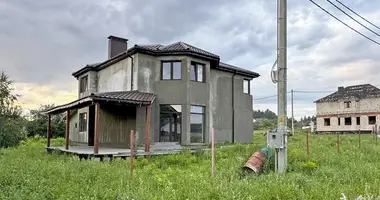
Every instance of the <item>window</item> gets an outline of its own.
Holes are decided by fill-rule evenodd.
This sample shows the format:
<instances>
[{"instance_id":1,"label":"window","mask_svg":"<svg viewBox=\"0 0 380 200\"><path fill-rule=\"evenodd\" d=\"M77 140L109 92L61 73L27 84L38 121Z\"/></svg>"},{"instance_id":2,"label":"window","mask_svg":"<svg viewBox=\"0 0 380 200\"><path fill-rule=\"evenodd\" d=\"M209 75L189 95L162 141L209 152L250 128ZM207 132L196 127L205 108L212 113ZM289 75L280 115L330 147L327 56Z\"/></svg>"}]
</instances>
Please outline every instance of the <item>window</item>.
<instances>
[{"instance_id":1,"label":"window","mask_svg":"<svg viewBox=\"0 0 380 200\"><path fill-rule=\"evenodd\" d=\"M369 125L373 125L376 124L376 116L368 116L368 123Z\"/></svg>"},{"instance_id":2,"label":"window","mask_svg":"<svg viewBox=\"0 0 380 200\"><path fill-rule=\"evenodd\" d=\"M182 118L181 113L181 105L160 105L160 131L159 142L180 142L181 140L181 122Z\"/></svg>"},{"instance_id":3,"label":"window","mask_svg":"<svg viewBox=\"0 0 380 200\"><path fill-rule=\"evenodd\" d=\"M359 125L360 125L360 117L356 117L356 124Z\"/></svg>"},{"instance_id":4,"label":"window","mask_svg":"<svg viewBox=\"0 0 380 200\"><path fill-rule=\"evenodd\" d=\"M243 92L246 94L250 94L250 80L244 79L243 82Z\"/></svg>"},{"instance_id":5,"label":"window","mask_svg":"<svg viewBox=\"0 0 380 200\"><path fill-rule=\"evenodd\" d=\"M79 116L79 132L83 132L87 131L87 113L80 113Z\"/></svg>"},{"instance_id":6,"label":"window","mask_svg":"<svg viewBox=\"0 0 380 200\"><path fill-rule=\"evenodd\" d=\"M341 121L339 117L338 118L338 126L340 126L340 121Z\"/></svg>"},{"instance_id":7,"label":"window","mask_svg":"<svg viewBox=\"0 0 380 200\"><path fill-rule=\"evenodd\" d=\"M204 71L205 65L200 63L192 62L191 65L190 73L190 77L192 81L202 82L206 82L204 80Z\"/></svg>"},{"instance_id":8,"label":"window","mask_svg":"<svg viewBox=\"0 0 380 200\"><path fill-rule=\"evenodd\" d=\"M346 108L350 108L351 106L351 101L345 101L344 104L345 109Z\"/></svg>"},{"instance_id":9,"label":"window","mask_svg":"<svg viewBox=\"0 0 380 200\"><path fill-rule=\"evenodd\" d=\"M325 118L324 121L324 125L326 126L330 126L330 118Z\"/></svg>"},{"instance_id":10,"label":"window","mask_svg":"<svg viewBox=\"0 0 380 200\"><path fill-rule=\"evenodd\" d=\"M80 93L86 92L88 89L88 77L87 75L81 78L80 79L80 85L79 87Z\"/></svg>"},{"instance_id":11,"label":"window","mask_svg":"<svg viewBox=\"0 0 380 200\"><path fill-rule=\"evenodd\" d=\"M352 118L351 117L347 117L343 119L345 120L344 121L345 125L352 125Z\"/></svg>"},{"instance_id":12,"label":"window","mask_svg":"<svg viewBox=\"0 0 380 200\"><path fill-rule=\"evenodd\" d=\"M193 143L203 143L204 141L204 106L197 106L191 105L190 108L190 142Z\"/></svg>"},{"instance_id":13,"label":"window","mask_svg":"<svg viewBox=\"0 0 380 200\"><path fill-rule=\"evenodd\" d=\"M161 70L161 79L164 80L179 80L181 79L182 71L182 66L181 61L162 61Z\"/></svg>"}]
</instances>

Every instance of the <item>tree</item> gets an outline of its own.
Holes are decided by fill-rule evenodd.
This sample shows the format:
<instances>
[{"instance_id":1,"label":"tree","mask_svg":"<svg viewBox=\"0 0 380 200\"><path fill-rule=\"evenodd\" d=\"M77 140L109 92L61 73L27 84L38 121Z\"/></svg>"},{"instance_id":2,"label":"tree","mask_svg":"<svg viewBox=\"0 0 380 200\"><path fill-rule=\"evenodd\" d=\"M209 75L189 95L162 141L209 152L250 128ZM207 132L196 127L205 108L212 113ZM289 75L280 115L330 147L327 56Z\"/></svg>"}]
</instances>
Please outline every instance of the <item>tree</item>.
<instances>
[{"instance_id":1,"label":"tree","mask_svg":"<svg viewBox=\"0 0 380 200\"><path fill-rule=\"evenodd\" d=\"M12 86L13 81L9 80L9 76L5 74L5 72L1 70L0 79L0 147L7 147L16 146L22 140L26 138L25 119L21 115L21 108L15 104L18 101L19 95L12 93L14 89Z\"/></svg>"},{"instance_id":2,"label":"tree","mask_svg":"<svg viewBox=\"0 0 380 200\"><path fill-rule=\"evenodd\" d=\"M15 89L11 87L13 83L13 81L9 80L9 76L4 73L6 72L2 71L1 70L0 79L0 116L4 118L5 117L6 118L10 117L12 118L16 118L20 117L22 112L20 107L14 104L18 101L19 95L15 94L12 94L12 91Z\"/></svg>"},{"instance_id":3,"label":"tree","mask_svg":"<svg viewBox=\"0 0 380 200\"><path fill-rule=\"evenodd\" d=\"M27 127L28 137L39 135L40 136L47 136L47 130L48 116L46 115L41 114L41 111L49 109L55 107L55 105L53 104L49 104L47 105L40 105L40 108L33 110L30 111L30 116L29 116L31 120L27 123ZM65 133L65 119L64 121L65 114L59 114L57 115L52 115L51 117L52 137L64 137Z\"/></svg>"}]
</instances>

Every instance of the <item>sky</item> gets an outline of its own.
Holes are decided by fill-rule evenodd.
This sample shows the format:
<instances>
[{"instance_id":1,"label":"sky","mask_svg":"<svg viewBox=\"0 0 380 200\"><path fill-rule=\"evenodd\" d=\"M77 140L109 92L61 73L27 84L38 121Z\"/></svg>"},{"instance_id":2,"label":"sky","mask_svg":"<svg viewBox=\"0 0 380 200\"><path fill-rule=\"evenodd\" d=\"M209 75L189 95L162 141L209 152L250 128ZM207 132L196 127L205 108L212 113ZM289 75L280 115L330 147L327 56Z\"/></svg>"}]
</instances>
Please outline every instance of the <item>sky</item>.
<instances>
[{"instance_id":1,"label":"sky","mask_svg":"<svg viewBox=\"0 0 380 200\"><path fill-rule=\"evenodd\" d=\"M77 99L77 80L70 74L88 64L103 61L107 58L107 36L112 35L128 38L128 45L141 44L169 44L179 40L220 55L221 61L257 72L262 76L251 82L252 93L254 100L254 109L269 109L277 113L277 98L261 98L276 95L278 86L271 81L270 72L276 57L277 39L277 9L275 0L194 0L190 1L170 0L161 1L147 0L104 0L100 1L86 0L8 0L0 0L0 66L14 82L15 93L22 95L19 101L25 110L35 109L44 104L62 104ZM338 86L344 86L367 83L380 87L380 70L376 70L380 60L378 53L380 46L362 37L333 18L307 0L288 0L287 41L288 46L287 81L288 90L309 91L309 93L294 93L294 114L296 119L306 115L315 115L314 101L335 91ZM340 0L346 5L373 23L380 26L380 2L372 0ZM313 0L346 23L372 39L380 42L380 37L362 27L324 0ZM347 12L380 35L380 30L375 28L348 11ZM288 117L290 114L290 93L288 99Z\"/></svg>"}]
</instances>

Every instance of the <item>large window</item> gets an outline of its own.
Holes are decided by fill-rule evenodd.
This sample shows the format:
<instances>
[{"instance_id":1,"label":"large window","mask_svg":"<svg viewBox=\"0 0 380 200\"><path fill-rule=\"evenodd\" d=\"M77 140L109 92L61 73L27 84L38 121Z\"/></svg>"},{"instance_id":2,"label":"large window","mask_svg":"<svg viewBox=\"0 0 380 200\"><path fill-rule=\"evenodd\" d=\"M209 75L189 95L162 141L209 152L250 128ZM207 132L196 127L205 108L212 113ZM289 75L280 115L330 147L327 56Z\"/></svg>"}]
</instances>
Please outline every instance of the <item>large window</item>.
<instances>
[{"instance_id":1,"label":"large window","mask_svg":"<svg viewBox=\"0 0 380 200\"><path fill-rule=\"evenodd\" d=\"M376 124L376 116L368 116L368 123L369 125L373 125Z\"/></svg>"},{"instance_id":2,"label":"large window","mask_svg":"<svg viewBox=\"0 0 380 200\"><path fill-rule=\"evenodd\" d=\"M205 111L204 106L199 106L191 105L190 108L190 142L193 143L203 143L204 141L204 109Z\"/></svg>"},{"instance_id":3,"label":"large window","mask_svg":"<svg viewBox=\"0 0 380 200\"><path fill-rule=\"evenodd\" d=\"M348 117L344 118L345 125L352 125L352 118L351 117Z\"/></svg>"},{"instance_id":4,"label":"large window","mask_svg":"<svg viewBox=\"0 0 380 200\"><path fill-rule=\"evenodd\" d=\"M330 118L325 118L324 121L324 126L330 126Z\"/></svg>"},{"instance_id":5,"label":"large window","mask_svg":"<svg viewBox=\"0 0 380 200\"><path fill-rule=\"evenodd\" d=\"M205 82L204 76L205 72L204 74L205 70L204 72L205 65L200 63L192 62L191 61L190 77L192 81L203 82Z\"/></svg>"},{"instance_id":6,"label":"large window","mask_svg":"<svg viewBox=\"0 0 380 200\"><path fill-rule=\"evenodd\" d=\"M181 78L182 72L182 68L181 61L162 61L161 70L161 79L164 80L180 80Z\"/></svg>"},{"instance_id":7,"label":"large window","mask_svg":"<svg viewBox=\"0 0 380 200\"><path fill-rule=\"evenodd\" d=\"M88 89L88 77L87 75L81 78L80 79L80 85L79 87L80 93L86 92Z\"/></svg>"},{"instance_id":8,"label":"large window","mask_svg":"<svg viewBox=\"0 0 380 200\"><path fill-rule=\"evenodd\" d=\"M87 113L80 113L79 116L79 132L83 132L87 131Z\"/></svg>"},{"instance_id":9,"label":"large window","mask_svg":"<svg viewBox=\"0 0 380 200\"><path fill-rule=\"evenodd\" d=\"M243 92L246 94L250 94L250 80L244 79L243 82Z\"/></svg>"},{"instance_id":10,"label":"large window","mask_svg":"<svg viewBox=\"0 0 380 200\"><path fill-rule=\"evenodd\" d=\"M180 142L181 140L181 122L182 118L181 113L181 105L160 105L160 132L159 141L162 142Z\"/></svg>"}]
</instances>

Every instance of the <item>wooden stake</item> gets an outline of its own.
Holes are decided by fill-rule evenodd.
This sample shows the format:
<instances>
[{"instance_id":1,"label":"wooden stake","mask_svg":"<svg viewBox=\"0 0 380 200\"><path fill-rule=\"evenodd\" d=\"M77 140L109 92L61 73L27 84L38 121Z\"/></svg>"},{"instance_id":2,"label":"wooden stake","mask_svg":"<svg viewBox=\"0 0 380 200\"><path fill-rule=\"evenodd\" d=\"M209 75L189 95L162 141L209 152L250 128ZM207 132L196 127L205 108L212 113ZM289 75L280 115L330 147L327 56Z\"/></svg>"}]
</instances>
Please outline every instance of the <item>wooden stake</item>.
<instances>
[{"instance_id":1,"label":"wooden stake","mask_svg":"<svg viewBox=\"0 0 380 200\"><path fill-rule=\"evenodd\" d=\"M337 148L338 154L340 152L340 148L339 147L340 144L338 143L340 143L339 132L337 132Z\"/></svg>"},{"instance_id":2,"label":"wooden stake","mask_svg":"<svg viewBox=\"0 0 380 200\"><path fill-rule=\"evenodd\" d=\"M50 147L51 141L51 116L49 113L48 117L47 132L47 147Z\"/></svg>"},{"instance_id":3,"label":"wooden stake","mask_svg":"<svg viewBox=\"0 0 380 200\"><path fill-rule=\"evenodd\" d=\"M211 168L212 166L211 172L212 170L212 177L214 177L215 169L215 141L214 126L212 129L211 138L212 148L211 146L212 154L212 164Z\"/></svg>"},{"instance_id":4,"label":"wooden stake","mask_svg":"<svg viewBox=\"0 0 380 200\"><path fill-rule=\"evenodd\" d=\"M307 151L307 155L309 155L309 134L310 133L306 132L306 145Z\"/></svg>"},{"instance_id":5,"label":"wooden stake","mask_svg":"<svg viewBox=\"0 0 380 200\"><path fill-rule=\"evenodd\" d=\"M361 148L361 135L359 130L358 136L359 144L359 148Z\"/></svg>"},{"instance_id":6,"label":"wooden stake","mask_svg":"<svg viewBox=\"0 0 380 200\"><path fill-rule=\"evenodd\" d=\"M69 148L69 136L70 130L69 132L70 126L70 110L67 110L66 113L66 127L65 142L65 149L68 150Z\"/></svg>"},{"instance_id":7,"label":"wooden stake","mask_svg":"<svg viewBox=\"0 0 380 200\"><path fill-rule=\"evenodd\" d=\"M130 175L131 179L133 175L134 161L134 144L135 146L134 141L134 132L135 131L131 130L130 135Z\"/></svg>"}]
</instances>

